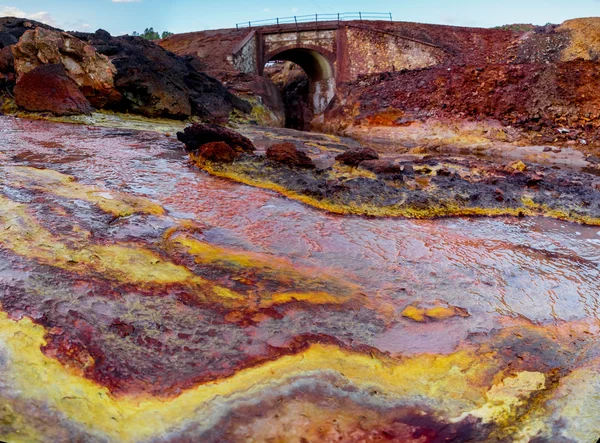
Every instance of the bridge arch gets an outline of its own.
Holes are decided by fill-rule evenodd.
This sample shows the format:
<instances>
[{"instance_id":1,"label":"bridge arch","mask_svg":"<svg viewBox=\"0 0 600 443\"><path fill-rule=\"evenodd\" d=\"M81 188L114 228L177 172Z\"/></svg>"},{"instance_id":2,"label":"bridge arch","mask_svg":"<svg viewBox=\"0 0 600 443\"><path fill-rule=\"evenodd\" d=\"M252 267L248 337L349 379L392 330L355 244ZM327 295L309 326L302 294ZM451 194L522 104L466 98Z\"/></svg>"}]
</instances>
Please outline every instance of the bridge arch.
<instances>
[{"instance_id":1,"label":"bridge arch","mask_svg":"<svg viewBox=\"0 0 600 443\"><path fill-rule=\"evenodd\" d=\"M292 45L278 48L264 55L264 62L261 67L261 73L267 63L271 61L289 61L294 63L301 67L309 78L310 98L314 114L317 115L323 113L335 95L336 82L335 81L335 62L336 58L335 54L316 46L308 45Z\"/></svg>"}]
</instances>

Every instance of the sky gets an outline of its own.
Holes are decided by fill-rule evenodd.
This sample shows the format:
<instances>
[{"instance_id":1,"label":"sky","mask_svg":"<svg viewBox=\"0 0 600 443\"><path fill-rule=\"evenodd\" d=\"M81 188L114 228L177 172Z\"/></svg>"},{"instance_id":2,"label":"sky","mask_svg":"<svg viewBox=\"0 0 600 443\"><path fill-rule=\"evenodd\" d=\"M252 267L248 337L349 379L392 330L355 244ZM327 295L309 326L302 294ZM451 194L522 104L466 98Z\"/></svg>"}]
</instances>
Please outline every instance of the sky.
<instances>
[{"instance_id":1,"label":"sky","mask_svg":"<svg viewBox=\"0 0 600 443\"><path fill-rule=\"evenodd\" d=\"M531 23L541 25L548 23L560 23L570 18L600 16L600 0L506 0L496 1L474 0L300 0L70 0L0 0L0 16L18 16L38 20L63 29L92 32L99 28L105 29L115 36L151 27L160 32L167 30L176 33L200 30L235 27L237 22L301 15L360 11L392 13L394 20L444 24L464 26L490 27L512 23Z\"/></svg>"}]
</instances>

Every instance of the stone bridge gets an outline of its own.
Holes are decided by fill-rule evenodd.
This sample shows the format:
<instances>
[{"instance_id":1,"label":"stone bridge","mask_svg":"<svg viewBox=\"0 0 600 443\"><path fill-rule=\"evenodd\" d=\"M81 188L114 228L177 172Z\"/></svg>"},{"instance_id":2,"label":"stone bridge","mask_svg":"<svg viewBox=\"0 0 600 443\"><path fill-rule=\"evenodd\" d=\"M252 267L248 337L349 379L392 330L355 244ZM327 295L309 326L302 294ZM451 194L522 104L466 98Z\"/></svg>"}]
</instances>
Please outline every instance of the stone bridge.
<instances>
[{"instance_id":1,"label":"stone bridge","mask_svg":"<svg viewBox=\"0 0 600 443\"><path fill-rule=\"evenodd\" d=\"M316 23L269 26L261 28L248 29L248 34L235 46L230 60L236 70L247 73L262 75L265 65L272 61L291 61L300 66L310 78L310 91L314 114L323 113L335 95L336 87L341 83L358 79L360 75L403 70L420 69L441 63L447 54L441 47L403 35L390 28L394 24L375 22L367 24L363 22L314 22Z\"/></svg>"}]
</instances>

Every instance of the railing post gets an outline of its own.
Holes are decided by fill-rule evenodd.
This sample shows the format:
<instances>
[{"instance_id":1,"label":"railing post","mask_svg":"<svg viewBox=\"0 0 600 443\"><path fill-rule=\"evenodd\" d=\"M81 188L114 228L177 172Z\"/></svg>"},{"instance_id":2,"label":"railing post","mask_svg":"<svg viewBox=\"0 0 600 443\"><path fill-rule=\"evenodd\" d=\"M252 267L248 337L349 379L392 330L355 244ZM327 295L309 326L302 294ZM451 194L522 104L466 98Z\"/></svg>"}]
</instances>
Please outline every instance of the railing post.
<instances>
[{"instance_id":1,"label":"railing post","mask_svg":"<svg viewBox=\"0 0 600 443\"><path fill-rule=\"evenodd\" d=\"M392 14L390 11L389 15L390 17L390 21L393 22Z\"/></svg>"},{"instance_id":2,"label":"railing post","mask_svg":"<svg viewBox=\"0 0 600 443\"><path fill-rule=\"evenodd\" d=\"M251 24L250 20L248 23L250 29L252 27Z\"/></svg>"},{"instance_id":3,"label":"railing post","mask_svg":"<svg viewBox=\"0 0 600 443\"><path fill-rule=\"evenodd\" d=\"M360 11L359 14L359 19L362 23L362 15Z\"/></svg>"},{"instance_id":4,"label":"railing post","mask_svg":"<svg viewBox=\"0 0 600 443\"><path fill-rule=\"evenodd\" d=\"M237 23L236 25L236 29L239 29L239 25Z\"/></svg>"},{"instance_id":5,"label":"railing post","mask_svg":"<svg viewBox=\"0 0 600 443\"><path fill-rule=\"evenodd\" d=\"M279 18L275 19L277 20L277 25L279 25Z\"/></svg>"},{"instance_id":6,"label":"railing post","mask_svg":"<svg viewBox=\"0 0 600 443\"><path fill-rule=\"evenodd\" d=\"M297 31L298 31L298 27L297 16L294 16L295 26Z\"/></svg>"},{"instance_id":7,"label":"railing post","mask_svg":"<svg viewBox=\"0 0 600 443\"><path fill-rule=\"evenodd\" d=\"M340 22L340 13L337 13L337 16L338 26Z\"/></svg>"}]
</instances>

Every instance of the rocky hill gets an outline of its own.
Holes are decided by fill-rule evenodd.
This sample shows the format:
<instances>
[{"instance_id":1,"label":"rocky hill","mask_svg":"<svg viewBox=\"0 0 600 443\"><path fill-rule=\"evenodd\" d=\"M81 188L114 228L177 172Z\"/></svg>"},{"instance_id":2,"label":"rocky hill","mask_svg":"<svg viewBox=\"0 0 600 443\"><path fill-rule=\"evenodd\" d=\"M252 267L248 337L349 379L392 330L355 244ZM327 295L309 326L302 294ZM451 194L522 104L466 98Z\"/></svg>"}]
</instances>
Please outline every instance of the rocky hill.
<instances>
[{"instance_id":1,"label":"rocky hill","mask_svg":"<svg viewBox=\"0 0 600 443\"><path fill-rule=\"evenodd\" d=\"M251 111L251 106L228 91L219 81L200 71L190 58L178 56L153 43L138 37L112 37L107 31L99 30L95 33L67 33L30 20L14 18L1 18L0 23L0 85L10 95L14 92L16 103L28 111L48 111L57 114L88 112L92 107L140 114L150 117L165 117L183 119L193 116L215 121L227 121L235 108L245 113ZM58 65L58 69L41 69L46 65ZM29 87L19 88L19 83L26 80ZM74 98L77 88L83 96ZM74 99L79 105L72 107Z\"/></svg>"}]
</instances>

